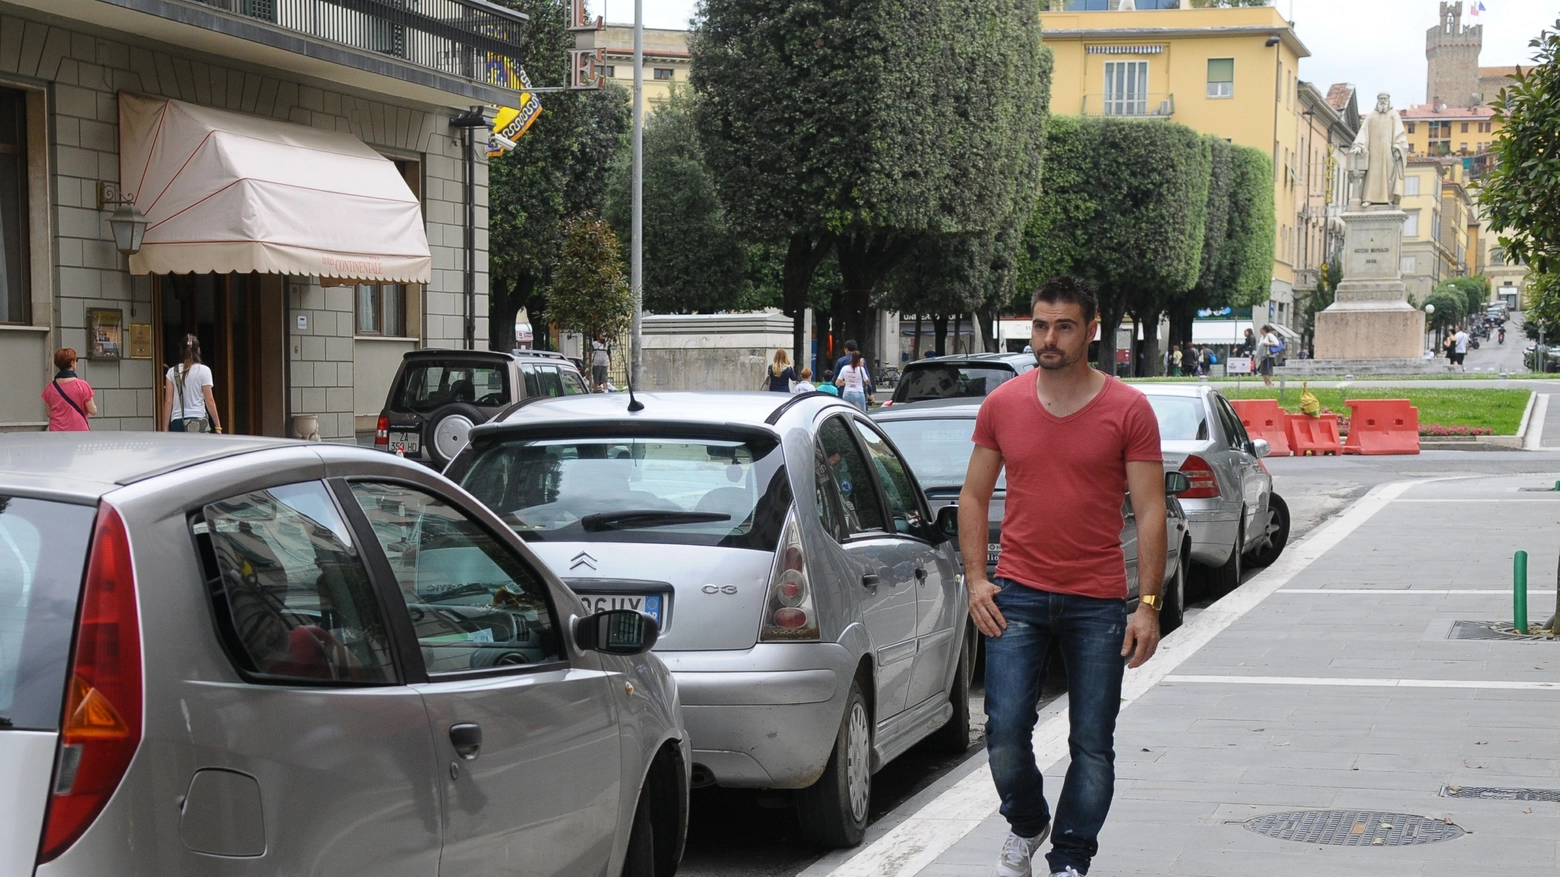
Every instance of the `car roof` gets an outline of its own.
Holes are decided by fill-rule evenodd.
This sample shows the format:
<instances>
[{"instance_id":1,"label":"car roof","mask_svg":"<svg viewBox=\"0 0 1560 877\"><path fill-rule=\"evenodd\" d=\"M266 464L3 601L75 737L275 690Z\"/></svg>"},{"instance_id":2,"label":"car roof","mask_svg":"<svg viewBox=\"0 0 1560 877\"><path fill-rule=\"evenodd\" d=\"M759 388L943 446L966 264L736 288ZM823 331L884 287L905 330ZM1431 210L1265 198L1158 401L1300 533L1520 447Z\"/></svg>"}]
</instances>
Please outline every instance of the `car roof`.
<instances>
[{"instance_id":1,"label":"car roof","mask_svg":"<svg viewBox=\"0 0 1560 877\"><path fill-rule=\"evenodd\" d=\"M941 418L947 419L968 418L975 417L986 397L958 397L927 400L908 403L897 403L871 412L873 419L881 421Z\"/></svg>"},{"instance_id":2,"label":"car roof","mask_svg":"<svg viewBox=\"0 0 1560 877\"><path fill-rule=\"evenodd\" d=\"M33 432L0 434L0 494L14 490L47 493L93 500L117 486L126 485L169 472L234 455L275 448L308 445L302 441L256 437L201 434L122 432Z\"/></svg>"},{"instance_id":3,"label":"car roof","mask_svg":"<svg viewBox=\"0 0 1560 877\"><path fill-rule=\"evenodd\" d=\"M1129 385L1147 395L1192 397L1205 395L1212 392L1216 392L1215 388L1203 383L1135 383Z\"/></svg>"},{"instance_id":4,"label":"car roof","mask_svg":"<svg viewBox=\"0 0 1560 877\"><path fill-rule=\"evenodd\" d=\"M972 353L940 356L929 359L919 359L906 364L905 368L916 367L927 367L950 364L1001 363L1018 366L1034 366L1034 355L1030 353Z\"/></svg>"},{"instance_id":5,"label":"car roof","mask_svg":"<svg viewBox=\"0 0 1560 877\"><path fill-rule=\"evenodd\" d=\"M628 393L601 393L556 397L539 397L517 404L488 423L500 426L556 425L563 422L596 423L615 421L648 421L719 425L737 424L773 426L790 411L805 412L832 406L854 411L853 407L831 395L822 393L781 394L765 391L747 392L660 392L635 394L643 409L633 412L628 411L629 397ZM484 424L476 429L487 431L490 424Z\"/></svg>"},{"instance_id":6,"label":"car roof","mask_svg":"<svg viewBox=\"0 0 1560 877\"><path fill-rule=\"evenodd\" d=\"M419 359L460 358L464 359L479 358L514 360L542 360L553 362L572 364L571 360L565 354L554 351L541 351L521 349L513 351L472 350L441 348L424 348L403 353L403 359L408 360Z\"/></svg>"}]
</instances>

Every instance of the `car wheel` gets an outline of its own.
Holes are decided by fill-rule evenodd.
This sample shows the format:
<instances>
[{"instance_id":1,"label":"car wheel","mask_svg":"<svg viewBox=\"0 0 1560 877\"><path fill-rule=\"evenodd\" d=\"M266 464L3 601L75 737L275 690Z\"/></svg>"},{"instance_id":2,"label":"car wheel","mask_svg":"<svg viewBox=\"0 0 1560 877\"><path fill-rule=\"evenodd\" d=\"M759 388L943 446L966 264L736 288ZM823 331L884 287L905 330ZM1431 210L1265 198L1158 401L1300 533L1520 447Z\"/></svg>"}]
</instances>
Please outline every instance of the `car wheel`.
<instances>
[{"instance_id":1,"label":"car wheel","mask_svg":"<svg viewBox=\"0 0 1560 877\"><path fill-rule=\"evenodd\" d=\"M1240 585L1242 570L1242 549L1245 543L1244 524L1244 514L1242 511L1241 522L1238 527L1237 536L1228 559L1224 564L1209 571L1208 596L1215 600L1223 597L1234 591Z\"/></svg>"},{"instance_id":2,"label":"car wheel","mask_svg":"<svg viewBox=\"0 0 1560 877\"><path fill-rule=\"evenodd\" d=\"M1268 519L1264 534L1259 538L1258 543L1246 559L1248 565L1256 567L1267 567L1276 561L1286 546L1290 528L1290 514L1285 501L1276 494L1270 494L1269 501Z\"/></svg>"},{"instance_id":3,"label":"car wheel","mask_svg":"<svg viewBox=\"0 0 1560 877\"><path fill-rule=\"evenodd\" d=\"M823 774L816 782L798 793L797 808L803 836L811 843L828 848L854 847L862 841L870 809L871 767L871 719L858 681L852 684L836 742Z\"/></svg>"},{"instance_id":4,"label":"car wheel","mask_svg":"<svg viewBox=\"0 0 1560 877\"><path fill-rule=\"evenodd\" d=\"M655 877L655 852L653 822L651 816L651 804L647 789L638 799L622 872L623 877Z\"/></svg>"},{"instance_id":5,"label":"car wheel","mask_svg":"<svg viewBox=\"0 0 1560 877\"><path fill-rule=\"evenodd\" d=\"M970 688L972 652L967 636L961 649L955 673L954 683L949 695L952 711L951 719L927 738L937 751L953 755L962 754L969 750L971 724L970 701Z\"/></svg>"},{"instance_id":6,"label":"car wheel","mask_svg":"<svg viewBox=\"0 0 1560 877\"><path fill-rule=\"evenodd\" d=\"M1183 623L1188 571L1190 560L1189 555L1190 547L1189 543L1183 543L1175 574L1163 595L1163 605L1159 617L1161 635L1166 634L1178 628Z\"/></svg>"},{"instance_id":7,"label":"car wheel","mask_svg":"<svg viewBox=\"0 0 1560 877\"><path fill-rule=\"evenodd\" d=\"M465 447L472 427L487 420L488 416L475 406L463 403L452 403L437 409L428 420L424 435L424 446L431 460L441 468L446 465Z\"/></svg>"}]
</instances>

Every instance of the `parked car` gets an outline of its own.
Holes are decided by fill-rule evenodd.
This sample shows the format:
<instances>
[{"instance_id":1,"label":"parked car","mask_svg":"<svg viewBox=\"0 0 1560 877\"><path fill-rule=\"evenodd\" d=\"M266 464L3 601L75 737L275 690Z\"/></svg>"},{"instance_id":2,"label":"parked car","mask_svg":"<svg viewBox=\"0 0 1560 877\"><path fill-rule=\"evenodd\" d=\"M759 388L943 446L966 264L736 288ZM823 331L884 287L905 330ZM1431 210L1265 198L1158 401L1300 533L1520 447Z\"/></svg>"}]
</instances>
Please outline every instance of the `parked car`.
<instances>
[{"instance_id":1,"label":"parked car","mask_svg":"<svg viewBox=\"0 0 1560 877\"><path fill-rule=\"evenodd\" d=\"M1191 560L1201 568L1211 597L1224 596L1240 584L1243 566L1268 566L1280 557L1289 537L1290 517L1287 505L1273 490L1272 477L1260 459L1269 453L1267 441L1250 438L1232 406L1219 392L1206 385L1152 384L1137 387L1146 394L1158 417L1166 468L1179 470L1189 478L1190 488L1179 495L1191 533Z\"/></svg>"},{"instance_id":2,"label":"parked car","mask_svg":"<svg viewBox=\"0 0 1560 877\"><path fill-rule=\"evenodd\" d=\"M903 368L891 399L883 407L937 399L984 397L1002 383L1035 367L1036 363L1033 353L1012 354L975 354L916 360L906 364Z\"/></svg>"},{"instance_id":3,"label":"parked car","mask_svg":"<svg viewBox=\"0 0 1560 877\"><path fill-rule=\"evenodd\" d=\"M427 349L405 353L376 424L374 447L413 459L425 460L442 469L464 445L472 426L484 422L512 404L536 396L585 395L589 390L578 366L563 354L549 351L520 350L505 352L465 350Z\"/></svg>"},{"instance_id":4,"label":"parked car","mask_svg":"<svg viewBox=\"0 0 1560 877\"><path fill-rule=\"evenodd\" d=\"M416 875L490 873L498 862L523 862L526 874L672 875L686 832L690 756L674 682L660 660L642 652L656 640L656 624L636 612L591 613L497 517L428 468L363 448L207 435L95 433L14 433L0 436L0 717L0 874L62 875L226 873Z\"/></svg>"},{"instance_id":5,"label":"parked car","mask_svg":"<svg viewBox=\"0 0 1560 877\"><path fill-rule=\"evenodd\" d=\"M956 506L973 449L972 437L981 400L949 399L912 404L875 412L873 417L901 450L926 493L935 513L940 514L944 507ZM1190 545L1186 516L1175 496L1176 488L1184 486L1173 473L1167 473L1166 521L1167 553L1163 585L1164 605L1160 613L1161 631L1167 633L1180 625L1184 612ZM1139 593L1138 560L1138 527L1128 499L1123 506L1123 542L1130 600L1135 601ZM1000 527L1004 512L1005 474L999 476L990 504L986 562L988 575L994 575L1000 552Z\"/></svg>"},{"instance_id":6,"label":"parked car","mask_svg":"<svg viewBox=\"0 0 1560 877\"><path fill-rule=\"evenodd\" d=\"M639 608L663 622L656 653L677 677L692 743L694 785L792 790L804 835L813 843L835 847L859 844L869 816L872 773L924 738L957 753L969 747L970 624L948 537L936 527L923 494L900 454L877 426L846 403L825 394L657 393L631 399L617 394L538 400L479 427L446 473L489 506L592 607Z\"/></svg>"}]
</instances>

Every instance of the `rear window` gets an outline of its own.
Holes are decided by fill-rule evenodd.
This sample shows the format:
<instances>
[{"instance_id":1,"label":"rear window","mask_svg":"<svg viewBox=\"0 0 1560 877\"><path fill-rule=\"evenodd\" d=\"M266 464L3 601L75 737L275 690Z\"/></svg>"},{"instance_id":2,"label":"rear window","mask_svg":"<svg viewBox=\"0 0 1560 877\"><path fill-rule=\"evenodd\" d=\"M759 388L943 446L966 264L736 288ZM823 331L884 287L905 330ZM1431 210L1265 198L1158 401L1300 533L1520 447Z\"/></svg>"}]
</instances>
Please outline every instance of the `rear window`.
<instances>
[{"instance_id":1,"label":"rear window","mask_svg":"<svg viewBox=\"0 0 1560 877\"><path fill-rule=\"evenodd\" d=\"M1159 425L1161 441L1182 441L1205 440L1209 437L1209 429L1204 415L1206 410L1200 398L1192 397L1148 395L1148 399L1156 415Z\"/></svg>"},{"instance_id":2,"label":"rear window","mask_svg":"<svg viewBox=\"0 0 1560 877\"><path fill-rule=\"evenodd\" d=\"M549 363L525 363L521 366L525 387L525 394L527 398L538 396L556 397L568 395L582 395L589 392L582 379L573 368Z\"/></svg>"},{"instance_id":3,"label":"rear window","mask_svg":"<svg viewBox=\"0 0 1560 877\"><path fill-rule=\"evenodd\" d=\"M490 406L507 404L511 400L507 364L493 362L435 360L409 362L404 367L390 407L396 410L428 413L451 402Z\"/></svg>"},{"instance_id":4,"label":"rear window","mask_svg":"<svg viewBox=\"0 0 1560 877\"><path fill-rule=\"evenodd\" d=\"M949 398L984 397L1001 384L1015 377L1015 371L1006 365L984 364L977 365L949 363L933 365L923 365L906 369L893 397L895 404Z\"/></svg>"},{"instance_id":5,"label":"rear window","mask_svg":"<svg viewBox=\"0 0 1560 877\"><path fill-rule=\"evenodd\" d=\"M943 418L919 420L878 420L878 426L886 432L903 455L924 490L934 491L940 488L962 488L974 445L972 439L976 420L972 418ZM1005 489L1005 468L996 482L998 489Z\"/></svg>"},{"instance_id":6,"label":"rear window","mask_svg":"<svg viewBox=\"0 0 1560 877\"><path fill-rule=\"evenodd\" d=\"M92 507L17 497L0 496L0 729L58 730L76 612L95 512Z\"/></svg>"},{"instance_id":7,"label":"rear window","mask_svg":"<svg viewBox=\"0 0 1560 877\"><path fill-rule=\"evenodd\" d=\"M630 542L714 546L774 550L791 498L779 444L725 438L676 437L515 439L480 447L463 470L447 472L528 541Z\"/></svg>"}]
</instances>

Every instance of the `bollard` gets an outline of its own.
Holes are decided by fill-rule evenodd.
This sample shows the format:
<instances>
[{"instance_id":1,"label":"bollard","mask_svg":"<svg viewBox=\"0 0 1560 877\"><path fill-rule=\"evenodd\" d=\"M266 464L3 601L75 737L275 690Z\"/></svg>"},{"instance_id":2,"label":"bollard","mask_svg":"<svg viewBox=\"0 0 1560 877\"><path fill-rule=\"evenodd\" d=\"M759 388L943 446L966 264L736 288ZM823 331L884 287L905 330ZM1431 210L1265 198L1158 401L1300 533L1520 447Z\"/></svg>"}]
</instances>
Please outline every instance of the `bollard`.
<instances>
[{"instance_id":1,"label":"bollard","mask_svg":"<svg viewBox=\"0 0 1560 877\"><path fill-rule=\"evenodd\" d=\"M1517 634L1526 635L1528 631L1527 612L1528 607L1527 594L1527 552L1518 550L1514 556L1514 629Z\"/></svg>"}]
</instances>

